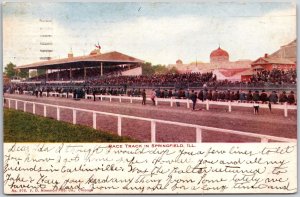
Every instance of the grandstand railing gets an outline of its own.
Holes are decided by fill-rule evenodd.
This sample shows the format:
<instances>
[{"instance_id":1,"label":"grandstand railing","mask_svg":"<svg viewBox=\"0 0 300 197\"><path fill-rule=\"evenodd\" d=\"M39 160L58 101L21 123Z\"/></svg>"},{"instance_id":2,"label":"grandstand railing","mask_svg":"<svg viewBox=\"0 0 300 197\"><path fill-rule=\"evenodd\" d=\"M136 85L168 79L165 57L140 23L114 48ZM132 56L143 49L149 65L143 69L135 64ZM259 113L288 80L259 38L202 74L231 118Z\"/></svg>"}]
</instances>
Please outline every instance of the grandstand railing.
<instances>
[{"instance_id":1,"label":"grandstand railing","mask_svg":"<svg viewBox=\"0 0 300 197\"><path fill-rule=\"evenodd\" d=\"M209 110L210 106L210 105L227 106L228 108L228 112L232 112L232 107L242 107L253 108L253 103L233 102L229 101L225 102L217 101L211 101L207 100L203 101L203 102L197 99L197 104L207 105L206 106L206 110ZM161 102L165 102L170 103L171 108L172 107L177 103L185 103L188 109L192 103L193 102L189 99L185 99L165 98L155 98L155 105L157 105ZM108 98L112 103L112 99L118 99L120 103L123 100L130 100L130 103L133 103L133 100L137 100L142 101L142 97L123 96L103 95L95 95L95 97L100 99L101 101L105 98ZM297 110L297 106L295 105L289 105L285 102L284 104L272 104L272 109L282 109L285 117L288 117L288 110ZM269 108L268 104L261 104L260 102L259 107L262 108ZM93 95L87 94L85 96L86 100L88 98L93 98ZM151 101L151 99L150 98L146 98L146 100Z\"/></svg>"},{"instance_id":2,"label":"grandstand railing","mask_svg":"<svg viewBox=\"0 0 300 197\"><path fill-rule=\"evenodd\" d=\"M233 130L204 126L193 124L163 120L146 118L134 116L125 115L112 113L98 111L85 109L70 107L58 105L48 104L35 102L23 100L8 98L4 98L8 103L8 108L12 108L11 100L15 102L15 109L18 110L18 102L23 102L23 112L27 112L26 105L27 107L27 103L31 103L33 105L32 109L32 113L36 115L36 105L40 105L43 106L43 113L44 117L47 117L47 107L51 107L56 108L57 113L56 117L59 122L61 120L60 113L60 109L68 109L72 110L73 116L72 120L73 124L77 124L77 111L92 113L93 124L93 128L97 130L97 115L105 115L110 116L117 117L117 132L119 136L122 136L122 119L127 118L127 119L140 120L146 121L151 123L151 142L156 144L156 127L157 123L167 124L180 126L194 128L196 133L196 137L195 142L198 143L204 142L202 140L202 134L203 130L238 135L255 138L259 138L261 143L266 143L270 141L281 142L297 142L297 140L295 139L265 135L245 132Z\"/></svg>"}]
</instances>

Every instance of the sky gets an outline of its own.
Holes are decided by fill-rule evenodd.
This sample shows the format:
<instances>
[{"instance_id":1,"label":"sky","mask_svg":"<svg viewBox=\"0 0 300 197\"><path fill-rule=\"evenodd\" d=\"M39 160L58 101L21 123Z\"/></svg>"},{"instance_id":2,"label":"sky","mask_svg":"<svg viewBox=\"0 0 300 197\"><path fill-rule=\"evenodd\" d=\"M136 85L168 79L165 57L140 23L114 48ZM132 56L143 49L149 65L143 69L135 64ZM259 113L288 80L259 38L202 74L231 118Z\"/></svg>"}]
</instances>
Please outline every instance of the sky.
<instances>
[{"instance_id":1,"label":"sky","mask_svg":"<svg viewBox=\"0 0 300 197\"><path fill-rule=\"evenodd\" d=\"M255 2L245 1L240 3L217 2L169 3L115 3L4 3L3 8L3 61L4 65L12 62L18 66L39 61L41 54L40 50L51 48L54 52L46 54L54 58L65 58L71 50L75 56L87 55L95 48L95 44L100 43L102 53L116 51L156 64L174 64L178 58L184 63L197 62L209 62L209 54L220 46L229 53L231 62L241 59L255 60L267 53L273 53L283 45L287 44L296 38L296 9L295 4L286 2ZM40 42L50 42L54 44L50 47L40 46ZM44 38L39 36L46 33L54 36L50 38ZM51 23L44 23L39 20L51 20Z\"/></svg>"}]
</instances>

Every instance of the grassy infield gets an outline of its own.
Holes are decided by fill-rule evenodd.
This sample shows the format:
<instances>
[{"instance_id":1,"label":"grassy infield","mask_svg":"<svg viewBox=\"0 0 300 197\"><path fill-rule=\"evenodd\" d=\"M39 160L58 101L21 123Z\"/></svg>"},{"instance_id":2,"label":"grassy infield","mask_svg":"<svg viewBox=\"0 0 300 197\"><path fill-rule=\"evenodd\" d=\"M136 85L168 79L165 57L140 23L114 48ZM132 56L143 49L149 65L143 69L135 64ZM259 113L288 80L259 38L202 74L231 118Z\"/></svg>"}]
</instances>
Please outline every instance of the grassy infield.
<instances>
[{"instance_id":1,"label":"grassy infield","mask_svg":"<svg viewBox=\"0 0 300 197\"><path fill-rule=\"evenodd\" d=\"M87 126L75 125L65 122L61 122L56 120L18 111L4 108L4 142L137 142L136 140L126 137L120 137L116 135L101 131L95 130Z\"/></svg>"}]
</instances>

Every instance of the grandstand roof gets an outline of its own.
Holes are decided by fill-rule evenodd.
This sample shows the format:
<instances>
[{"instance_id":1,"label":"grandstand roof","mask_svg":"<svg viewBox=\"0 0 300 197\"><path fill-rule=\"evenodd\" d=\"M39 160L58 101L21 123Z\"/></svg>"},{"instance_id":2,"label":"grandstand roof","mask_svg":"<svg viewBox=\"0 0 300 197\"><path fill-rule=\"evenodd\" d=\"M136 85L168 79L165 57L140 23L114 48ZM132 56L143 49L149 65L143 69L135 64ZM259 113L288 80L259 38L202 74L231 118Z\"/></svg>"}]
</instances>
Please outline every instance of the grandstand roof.
<instances>
[{"instance_id":1,"label":"grandstand roof","mask_svg":"<svg viewBox=\"0 0 300 197\"><path fill-rule=\"evenodd\" d=\"M143 63L144 61L121 53L116 51L112 51L114 52L110 52L102 54L96 54L84 56L72 57L60 59L56 59L45 61L38 62L30 64L19 66L16 68L25 69L47 68L50 69L69 69L70 67L74 68L91 67L99 66L101 61L104 65L109 66L123 64L134 64Z\"/></svg>"}]
</instances>

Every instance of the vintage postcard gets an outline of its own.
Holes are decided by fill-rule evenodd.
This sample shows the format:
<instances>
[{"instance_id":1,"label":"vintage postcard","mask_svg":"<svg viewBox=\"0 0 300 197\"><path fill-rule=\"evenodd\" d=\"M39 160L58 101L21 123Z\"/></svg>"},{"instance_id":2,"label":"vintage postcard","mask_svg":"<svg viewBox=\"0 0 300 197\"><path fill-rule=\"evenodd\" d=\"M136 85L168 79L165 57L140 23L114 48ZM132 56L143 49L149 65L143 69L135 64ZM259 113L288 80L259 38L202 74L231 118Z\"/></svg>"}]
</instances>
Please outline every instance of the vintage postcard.
<instances>
[{"instance_id":1,"label":"vintage postcard","mask_svg":"<svg viewBox=\"0 0 300 197\"><path fill-rule=\"evenodd\" d=\"M293 2L264 2L244 1L240 2L210 1L185 3L175 2L143 2L43 3L7 2L2 4L3 16L3 84L4 138L3 177L5 194L211 194L246 193L297 193L297 141L296 6Z\"/></svg>"}]
</instances>

